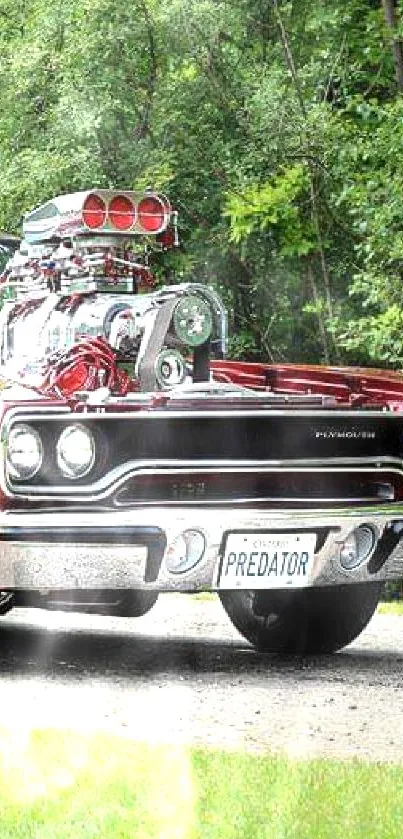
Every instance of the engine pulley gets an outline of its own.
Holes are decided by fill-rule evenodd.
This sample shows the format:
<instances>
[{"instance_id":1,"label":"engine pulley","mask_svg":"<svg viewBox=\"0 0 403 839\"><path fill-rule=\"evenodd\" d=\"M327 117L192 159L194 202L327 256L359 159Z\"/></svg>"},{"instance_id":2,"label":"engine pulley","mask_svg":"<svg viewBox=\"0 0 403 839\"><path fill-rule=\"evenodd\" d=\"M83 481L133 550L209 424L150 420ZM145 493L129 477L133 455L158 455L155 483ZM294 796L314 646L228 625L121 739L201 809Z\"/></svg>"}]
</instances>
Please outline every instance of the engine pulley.
<instances>
[{"instance_id":1,"label":"engine pulley","mask_svg":"<svg viewBox=\"0 0 403 839\"><path fill-rule=\"evenodd\" d=\"M174 387L183 383L186 377L186 368L184 360L181 354L177 350L165 349L158 354L155 363L155 375L157 383L162 389Z\"/></svg>"},{"instance_id":2,"label":"engine pulley","mask_svg":"<svg viewBox=\"0 0 403 839\"><path fill-rule=\"evenodd\" d=\"M180 299L173 313L173 326L177 337L184 345L192 348L197 347L205 343L210 338L213 327L213 323L211 310L209 306L201 297L191 294L187 294Z\"/></svg>"}]
</instances>

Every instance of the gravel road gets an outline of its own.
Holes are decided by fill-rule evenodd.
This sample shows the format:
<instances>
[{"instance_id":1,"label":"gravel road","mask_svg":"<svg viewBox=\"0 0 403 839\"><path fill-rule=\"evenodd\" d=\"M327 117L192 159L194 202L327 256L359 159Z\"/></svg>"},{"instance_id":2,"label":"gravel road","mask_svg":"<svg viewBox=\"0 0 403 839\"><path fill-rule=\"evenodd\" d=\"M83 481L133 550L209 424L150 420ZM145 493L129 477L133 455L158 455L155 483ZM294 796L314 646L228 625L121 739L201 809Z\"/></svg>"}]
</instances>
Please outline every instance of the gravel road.
<instances>
[{"instance_id":1,"label":"gravel road","mask_svg":"<svg viewBox=\"0 0 403 839\"><path fill-rule=\"evenodd\" d=\"M87 732L103 730L148 742L208 744L233 749L282 752L291 756L355 756L368 760L403 761L403 618L377 615L354 645L335 655L306 659L270 657L256 653L231 626L217 600L204 601L180 595L164 595L146 617L131 620L17 609L1 621L0 670L2 724L11 732L33 727L60 727Z\"/></svg>"}]
</instances>

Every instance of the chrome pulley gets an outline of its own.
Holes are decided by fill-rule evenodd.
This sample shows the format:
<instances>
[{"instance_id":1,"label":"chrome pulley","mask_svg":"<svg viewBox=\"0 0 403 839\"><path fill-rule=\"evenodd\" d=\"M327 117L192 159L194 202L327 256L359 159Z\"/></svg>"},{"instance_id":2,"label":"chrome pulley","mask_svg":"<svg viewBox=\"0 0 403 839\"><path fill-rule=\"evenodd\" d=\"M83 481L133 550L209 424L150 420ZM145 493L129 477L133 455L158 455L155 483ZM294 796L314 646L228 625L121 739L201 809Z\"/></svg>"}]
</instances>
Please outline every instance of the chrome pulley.
<instances>
[{"instance_id":1,"label":"chrome pulley","mask_svg":"<svg viewBox=\"0 0 403 839\"><path fill-rule=\"evenodd\" d=\"M210 338L213 327L213 322L211 309L207 302L199 296L188 294L182 297L175 308L173 315L173 325L174 331L177 337L184 345L192 348L197 347L205 343Z\"/></svg>"},{"instance_id":2,"label":"chrome pulley","mask_svg":"<svg viewBox=\"0 0 403 839\"><path fill-rule=\"evenodd\" d=\"M155 363L155 376L158 386L163 389L167 388L171 388L183 383L186 377L186 368L184 360L181 354L177 350L165 349L158 354Z\"/></svg>"}]
</instances>

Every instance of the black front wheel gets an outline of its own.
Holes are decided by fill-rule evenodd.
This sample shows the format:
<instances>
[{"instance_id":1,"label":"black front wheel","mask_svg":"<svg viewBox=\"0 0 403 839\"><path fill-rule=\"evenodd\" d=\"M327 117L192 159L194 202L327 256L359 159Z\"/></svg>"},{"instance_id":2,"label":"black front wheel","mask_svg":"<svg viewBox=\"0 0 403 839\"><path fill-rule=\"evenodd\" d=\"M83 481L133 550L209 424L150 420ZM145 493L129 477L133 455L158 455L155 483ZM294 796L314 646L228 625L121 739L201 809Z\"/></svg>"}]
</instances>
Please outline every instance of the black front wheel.
<instances>
[{"instance_id":1,"label":"black front wheel","mask_svg":"<svg viewBox=\"0 0 403 839\"><path fill-rule=\"evenodd\" d=\"M118 602L113 611L113 614L117 616L130 617L140 617L148 613L155 604L158 598L158 592L135 590L123 591L121 599Z\"/></svg>"},{"instance_id":2,"label":"black front wheel","mask_svg":"<svg viewBox=\"0 0 403 839\"><path fill-rule=\"evenodd\" d=\"M375 612L383 587L383 583L373 582L298 590L256 591L219 591L220 600L226 612L236 629L259 650L273 653L310 654L331 653L349 644L361 633Z\"/></svg>"}]
</instances>

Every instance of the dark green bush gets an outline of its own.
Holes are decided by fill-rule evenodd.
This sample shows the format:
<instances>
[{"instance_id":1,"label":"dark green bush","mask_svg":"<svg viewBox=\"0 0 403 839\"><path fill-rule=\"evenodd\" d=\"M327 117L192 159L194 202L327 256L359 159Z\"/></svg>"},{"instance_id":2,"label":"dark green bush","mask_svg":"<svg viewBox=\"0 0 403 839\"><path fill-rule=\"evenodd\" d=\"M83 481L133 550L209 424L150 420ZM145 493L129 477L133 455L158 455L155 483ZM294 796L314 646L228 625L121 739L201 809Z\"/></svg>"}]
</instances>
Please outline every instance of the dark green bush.
<instances>
[{"instance_id":1,"label":"dark green bush","mask_svg":"<svg viewBox=\"0 0 403 839\"><path fill-rule=\"evenodd\" d=\"M393 581L386 583L383 596L383 601L394 601L403 599L403 580L399 580L397 581Z\"/></svg>"}]
</instances>

